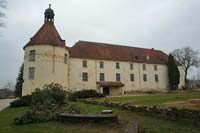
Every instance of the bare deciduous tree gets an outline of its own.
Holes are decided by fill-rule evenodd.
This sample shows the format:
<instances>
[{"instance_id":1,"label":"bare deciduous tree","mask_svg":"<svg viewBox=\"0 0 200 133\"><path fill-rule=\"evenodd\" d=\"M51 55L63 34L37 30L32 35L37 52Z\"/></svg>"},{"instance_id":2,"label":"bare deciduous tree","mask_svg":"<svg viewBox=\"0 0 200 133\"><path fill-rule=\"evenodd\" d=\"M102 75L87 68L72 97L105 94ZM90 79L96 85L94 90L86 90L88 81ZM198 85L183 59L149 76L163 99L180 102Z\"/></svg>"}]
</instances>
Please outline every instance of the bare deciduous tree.
<instances>
[{"instance_id":1,"label":"bare deciduous tree","mask_svg":"<svg viewBox=\"0 0 200 133\"><path fill-rule=\"evenodd\" d=\"M2 20L1 18L5 17L5 15L2 11L2 9L5 9L6 7L6 1L4 0L0 0L0 27L4 27L5 25L5 24Z\"/></svg>"},{"instance_id":2,"label":"bare deciduous tree","mask_svg":"<svg viewBox=\"0 0 200 133\"><path fill-rule=\"evenodd\" d=\"M182 66L184 70L185 74L185 83L187 83L187 80L188 70L193 67L199 67L200 65L199 51L198 50L194 50L190 47L185 47L181 49L177 49L175 50L171 53L174 57Z\"/></svg>"},{"instance_id":3,"label":"bare deciduous tree","mask_svg":"<svg viewBox=\"0 0 200 133\"><path fill-rule=\"evenodd\" d=\"M7 82L4 87L5 88L10 89L8 90L14 91L15 87L15 83L12 81L7 81Z\"/></svg>"}]
</instances>

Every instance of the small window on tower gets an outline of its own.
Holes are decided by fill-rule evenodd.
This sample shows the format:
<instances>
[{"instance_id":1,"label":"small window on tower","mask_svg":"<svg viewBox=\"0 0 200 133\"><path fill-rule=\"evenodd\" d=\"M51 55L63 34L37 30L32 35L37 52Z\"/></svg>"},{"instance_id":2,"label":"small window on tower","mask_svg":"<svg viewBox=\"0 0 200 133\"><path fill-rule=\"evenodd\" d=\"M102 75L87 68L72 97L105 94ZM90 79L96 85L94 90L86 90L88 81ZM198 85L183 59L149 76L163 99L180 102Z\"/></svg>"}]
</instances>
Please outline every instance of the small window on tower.
<instances>
[{"instance_id":1,"label":"small window on tower","mask_svg":"<svg viewBox=\"0 0 200 133\"><path fill-rule=\"evenodd\" d=\"M154 71L157 71L157 65L154 65Z\"/></svg>"},{"instance_id":2,"label":"small window on tower","mask_svg":"<svg viewBox=\"0 0 200 133\"><path fill-rule=\"evenodd\" d=\"M68 63L67 62L68 55L66 53L64 56L64 63Z\"/></svg>"},{"instance_id":3,"label":"small window on tower","mask_svg":"<svg viewBox=\"0 0 200 133\"><path fill-rule=\"evenodd\" d=\"M29 70L29 80L34 80L35 67L34 69L34 67L30 67Z\"/></svg>"},{"instance_id":4,"label":"small window on tower","mask_svg":"<svg viewBox=\"0 0 200 133\"><path fill-rule=\"evenodd\" d=\"M147 65L143 64L143 70L146 70L146 66Z\"/></svg>"},{"instance_id":5,"label":"small window on tower","mask_svg":"<svg viewBox=\"0 0 200 133\"><path fill-rule=\"evenodd\" d=\"M35 50L30 50L29 61L35 61Z\"/></svg>"}]
</instances>

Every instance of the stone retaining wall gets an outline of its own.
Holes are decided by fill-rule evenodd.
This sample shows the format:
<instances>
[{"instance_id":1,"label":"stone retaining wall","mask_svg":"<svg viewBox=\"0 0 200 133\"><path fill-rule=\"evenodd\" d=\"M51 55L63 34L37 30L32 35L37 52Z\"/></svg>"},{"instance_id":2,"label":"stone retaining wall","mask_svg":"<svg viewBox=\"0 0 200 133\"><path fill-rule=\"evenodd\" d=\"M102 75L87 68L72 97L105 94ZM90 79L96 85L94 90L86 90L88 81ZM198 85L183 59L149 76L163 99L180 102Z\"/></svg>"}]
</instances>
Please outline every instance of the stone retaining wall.
<instances>
[{"instance_id":1,"label":"stone retaining wall","mask_svg":"<svg viewBox=\"0 0 200 133\"><path fill-rule=\"evenodd\" d=\"M121 109L130 111L144 113L142 114L149 115L154 117L163 118L169 120L174 120L172 121L179 120L188 120L192 122L196 125L200 126L200 110L195 110L183 109L179 109L171 107L155 106L143 106L131 105L126 103L114 102L103 101L92 99L88 99L84 100L81 100L81 102L98 105L108 106L113 107L119 108Z\"/></svg>"}]
</instances>

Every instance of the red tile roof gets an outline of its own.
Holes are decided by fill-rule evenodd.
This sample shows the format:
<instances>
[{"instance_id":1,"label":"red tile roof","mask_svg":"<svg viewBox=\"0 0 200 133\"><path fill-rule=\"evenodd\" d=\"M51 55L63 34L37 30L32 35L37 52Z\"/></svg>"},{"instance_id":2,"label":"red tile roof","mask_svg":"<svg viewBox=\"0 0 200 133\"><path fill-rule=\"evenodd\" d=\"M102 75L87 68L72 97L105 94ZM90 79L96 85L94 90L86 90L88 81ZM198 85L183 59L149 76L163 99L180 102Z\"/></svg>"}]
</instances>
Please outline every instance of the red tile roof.
<instances>
[{"instance_id":1,"label":"red tile roof","mask_svg":"<svg viewBox=\"0 0 200 133\"><path fill-rule=\"evenodd\" d=\"M37 45L45 44L49 45L60 46L65 47L65 41L61 39L61 38L55 27L53 23L49 22L45 22L47 23L44 23L42 27L39 30L30 40L24 47L24 48L28 46Z\"/></svg>"},{"instance_id":2,"label":"red tile roof","mask_svg":"<svg viewBox=\"0 0 200 133\"><path fill-rule=\"evenodd\" d=\"M70 48L70 57L75 58L91 59L104 60L120 61L137 62L143 63L162 64L167 64L168 56L168 55L163 52L159 50L151 49L140 48L134 47L125 46L102 43L92 42L82 41L78 41L74 46Z\"/></svg>"}]
</instances>

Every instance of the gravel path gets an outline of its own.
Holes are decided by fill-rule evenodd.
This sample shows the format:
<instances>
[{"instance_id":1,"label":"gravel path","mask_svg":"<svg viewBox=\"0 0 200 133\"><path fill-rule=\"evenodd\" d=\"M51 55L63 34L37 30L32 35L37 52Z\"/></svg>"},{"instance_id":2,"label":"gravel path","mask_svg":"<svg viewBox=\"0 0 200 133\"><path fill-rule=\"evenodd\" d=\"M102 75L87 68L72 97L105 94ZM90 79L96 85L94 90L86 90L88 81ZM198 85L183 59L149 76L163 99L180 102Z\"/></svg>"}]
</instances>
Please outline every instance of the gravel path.
<instances>
[{"instance_id":1,"label":"gravel path","mask_svg":"<svg viewBox=\"0 0 200 133\"><path fill-rule=\"evenodd\" d=\"M0 99L0 111L9 106L10 102L11 102L16 99Z\"/></svg>"}]
</instances>

